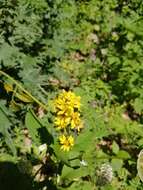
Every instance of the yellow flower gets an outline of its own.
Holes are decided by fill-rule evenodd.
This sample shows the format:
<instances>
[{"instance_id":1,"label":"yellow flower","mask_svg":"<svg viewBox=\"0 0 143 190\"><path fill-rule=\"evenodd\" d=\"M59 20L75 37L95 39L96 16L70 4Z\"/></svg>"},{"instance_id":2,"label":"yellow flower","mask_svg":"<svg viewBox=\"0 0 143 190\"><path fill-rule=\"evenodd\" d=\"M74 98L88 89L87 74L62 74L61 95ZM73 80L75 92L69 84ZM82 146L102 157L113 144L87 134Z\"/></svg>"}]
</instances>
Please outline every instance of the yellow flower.
<instances>
[{"instance_id":1,"label":"yellow flower","mask_svg":"<svg viewBox=\"0 0 143 190\"><path fill-rule=\"evenodd\" d=\"M80 103L80 96L76 96L73 92L69 91L68 92L64 92L64 96L66 100L66 101L68 104L69 105L74 108L75 108L79 109L81 104Z\"/></svg>"},{"instance_id":2,"label":"yellow flower","mask_svg":"<svg viewBox=\"0 0 143 190\"><path fill-rule=\"evenodd\" d=\"M70 106L65 105L61 105L61 111L60 109L57 113L57 115L61 115L70 116L72 114L73 110L74 109Z\"/></svg>"},{"instance_id":3,"label":"yellow flower","mask_svg":"<svg viewBox=\"0 0 143 190\"><path fill-rule=\"evenodd\" d=\"M76 126L77 131L80 132L80 131L84 126L84 122L81 121L79 125Z\"/></svg>"},{"instance_id":4,"label":"yellow flower","mask_svg":"<svg viewBox=\"0 0 143 190\"><path fill-rule=\"evenodd\" d=\"M55 105L57 113L57 115L64 115L62 114L67 115L71 115L71 114L73 111L73 107L72 107L66 103L67 102L62 99L58 98L55 100Z\"/></svg>"},{"instance_id":5,"label":"yellow flower","mask_svg":"<svg viewBox=\"0 0 143 190\"><path fill-rule=\"evenodd\" d=\"M70 91L66 92L64 89L63 92L59 95L55 101L55 106L57 111L59 115L64 114L70 114L74 111L74 107L75 108L79 109L80 107L80 97L75 95L74 93Z\"/></svg>"},{"instance_id":6,"label":"yellow flower","mask_svg":"<svg viewBox=\"0 0 143 190\"><path fill-rule=\"evenodd\" d=\"M70 117L63 116L59 116L55 118L55 122L54 123L57 127L57 129L63 129L67 127L67 126L70 122Z\"/></svg>"},{"instance_id":7,"label":"yellow flower","mask_svg":"<svg viewBox=\"0 0 143 190\"><path fill-rule=\"evenodd\" d=\"M61 146L61 150L65 151L69 151L74 144L74 139L71 135L69 136L68 136L63 135L59 137L59 139Z\"/></svg>"},{"instance_id":8,"label":"yellow flower","mask_svg":"<svg viewBox=\"0 0 143 190\"><path fill-rule=\"evenodd\" d=\"M71 116L71 128L73 129L80 125L81 121L80 118L80 114L77 112L73 112Z\"/></svg>"}]
</instances>

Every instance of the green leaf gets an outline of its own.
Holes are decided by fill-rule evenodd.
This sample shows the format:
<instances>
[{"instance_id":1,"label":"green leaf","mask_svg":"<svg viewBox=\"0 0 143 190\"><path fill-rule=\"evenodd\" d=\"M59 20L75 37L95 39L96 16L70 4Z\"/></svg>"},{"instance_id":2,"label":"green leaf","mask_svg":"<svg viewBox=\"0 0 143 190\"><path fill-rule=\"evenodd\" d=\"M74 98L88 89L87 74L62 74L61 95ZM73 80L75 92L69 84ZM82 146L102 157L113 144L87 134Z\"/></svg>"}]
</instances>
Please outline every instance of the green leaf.
<instances>
[{"instance_id":1,"label":"green leaf","mask_svg":"<svg viewBox=\"0 0 143 190\"><path fill-rule=\"evenodd\" d=\"M122 150L119 150L117 156L118 157L122 159L130 159L131 158L130 154L126 151Z\"/></svg>"},{"instance_id":2,"label":"green leaf","mask_svg":"<svg viewBox=\"0 0 143 190\"><path fill-rule=\"evenodd\" d=\"M112 149L113 153L116 154L119 152L119 148L118 144L114 141L113 140Z\"/></svg>"},{"instance_id":3,"label":"green leaf","mask_svg":"<svg viewBox=\"0 0 143 190\"><path fill-rule=\"evenodd\" d=\"M74 188L72 187L68 190L78 190L76 189L81 190L90 190L94 189L94 187L92 183L90 182L84 181L78 184L80 185L77 185L76 183Z\"/></svg>"},{"instance_id":4,"label":"green leaf","mask_svg":"<svg viewBox=\"0 0 143 190\"><path fill-rule=\"evenodd\" d=\"M0 129L0 134L1 132L4 137L6 143L8 147L9 147L13 154L14 155L16 156L16 150L15 146L11 137L11 135L9 131L11 125L12 125L10 120L9 119L2 106L0 104L0 126L1 124Z\"/></svg>"},{"instance_id":5,"label":"green leaf","mask_svg":"<svg viewBox=\"0 0 143 190\"><path fill-rule=\"evenodd\" d=\"M123 160L121 159L112 159L111 164L114 170L117 171L118 171L122 168L123 164Z\"/></svg>"},{"instance_id":6,"label":"green leaf","mask_svg":"<svg viewBox=\"0 0 143 190\"><path fill-rule=\"evenodd\" d=\"M3 43L0 47L0 61L3 61L6 67L7 66L13 67L17 65L17 61L16 59L20 57L21 54L15 46L11 46L7 43Z\"/></svg>"},{"instance_id":7,"label":"green leaf","mask_svg":"<svg viewBox=\"0 0 143 190\"><path fill-rule=\"evenodd\" d=\"M85 129L82 133L83 134L81 134L77 137L75 147L74 145L73 150L80 151L87 151L85 150L91 147L93 142L95 138L94 131L93 131L89 129Z\"/></svg>"},{"instance_id":8,"label":"green leaf","mask_svg":"<svg viewBox=\"0 0 143 190\"><path fill-rule=\"evenodd\" d=\"M39 135L38 130L42 127L41 124L36 116L31 109L30 111L29 109L29 113L28 111L25 118L25 124L28 129L30 135L32 139L36 144L40 144L40 139Z\"/></svg>"},{"instance_id":9,"label":"green leaf","mask_svg":"<svg viewBox=\"0 0 143 190\"><path fill-rule=\"evenodd\" d=\"M69 166L70 166L70 162L68 161L69 157L69 153L67 152L62 151L60 148L60 146L58 142L56 142L50 147L52 147L56 156L58 160L63 162L65 164Z\"/></svg>"},{"instance_id":10,"label":"green leaf","mask_svg":"<svg viewBox=\"0 0 143 190\"><path fill-rule=\"evenodd\" d=\"M74 180L74 179L82 177L89 175L89 173L86 167L83 167L76 169L71 168L65 165L63 168L61 177L64 179Z\"/></svg>"},{"instance_id":11,"label":"green leaf","mask_svg":"<svg viewBox=\"0 0 143 190\"><path fill-rule=\"evenodd\" d=\"M143 109L143 102L142 98L136 98L133 105L135 109L136 112L140 114L141 114L141 113Z\"/></svg>"},{"instance_id":12,"label":"green leaf","mask_svg":"<svg viewBox=\"0 0 143 190\"><path fill-rule=\"evenodd\" d=\"M78 180L80 181L76 181L69 186L71 187L66 188L66 189L67 190L92 190L96 187L93 186L95 185L88 181L84 181ZM65 190L65 189L65 188L61 188L58 190Z\"/></svg>"},{"instance_id":13,"label":"green leaf","mask_svg":"<svg viewBox=\"0 0 143 190\"><path fill-rule=\"evenodd\" d=\"M18 159L17 161L16 157L14 157L8 154L4 153L5 154L0 154L0 162L10 162L17 163Z\"/></svg>"}]
</instances>

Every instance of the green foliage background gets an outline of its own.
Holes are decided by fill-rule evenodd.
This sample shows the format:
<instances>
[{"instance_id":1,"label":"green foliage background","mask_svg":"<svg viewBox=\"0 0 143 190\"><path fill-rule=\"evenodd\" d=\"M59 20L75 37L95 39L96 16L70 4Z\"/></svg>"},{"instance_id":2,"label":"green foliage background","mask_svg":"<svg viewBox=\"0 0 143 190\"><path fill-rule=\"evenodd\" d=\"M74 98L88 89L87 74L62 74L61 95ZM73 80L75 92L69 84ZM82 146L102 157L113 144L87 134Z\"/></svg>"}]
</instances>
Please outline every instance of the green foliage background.
<instances>
[{"instance_id":1,"label":"green foliage background","mask_svg":"<svg viewBox=\"0 0 143 190\"><path fill-rule=\"evenodd\" d=\"M143 189L139 178L137 174L136 163L138 154L143 147L143 60L143 0L67 0L0 0L0 70L12 77L15 81L0 72L0 160L2 164L8 162L12 163L22 175L27 177L31 180L29 189L33 189L43 190L47 189L68 190L93 190L98 189L113 190L117 189L122 190L139 190ZM56 141L57 137L52 122L53 116L52 111L52 101L62 89L71 90L81 97L83 119L85 123L85 128L77 138L74 148L68 153L61 152ZM109 163L112 167L114 176L112 182L100 186L97 184L98 178L98 170L103 163ZM32 168L37 164L42 164L42 169L45 168L44 179L42 182L38 179L36 182L31 172ZM48 146L47 152L49 156L45 163L43 160L46 156L38 152L38 146L46 142ZM22 132L27 128L32 142L32 148L28 149L24 144L25 134ZM39 117L39 106L44 105L48 111L44 111L44 117ZM41 104L31 98L23 92L23 88L38 100ZM6 83L12 86L12 90L8 91L5 86ZM21 170L20 163L28 170ZM7 181L14 180L10 177L5 177ZM5 186L0 188L4 189L9 188ZM6 174L0 173L0 177ZM22 87L20 89L16 82Z\"/></svg>"}]
</instances>

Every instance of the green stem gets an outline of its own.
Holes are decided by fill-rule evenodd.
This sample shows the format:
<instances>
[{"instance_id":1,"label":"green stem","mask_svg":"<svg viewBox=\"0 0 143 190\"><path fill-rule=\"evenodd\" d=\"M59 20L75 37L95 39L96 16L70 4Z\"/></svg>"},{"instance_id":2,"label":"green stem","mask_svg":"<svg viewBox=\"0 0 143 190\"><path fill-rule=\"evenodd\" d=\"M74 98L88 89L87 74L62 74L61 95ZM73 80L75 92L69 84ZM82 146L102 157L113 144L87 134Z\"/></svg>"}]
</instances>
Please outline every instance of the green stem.
<instances>
[{"instance_id":1,"label":"green stem","mask_svg":"<svg viewBox=\"0 0 143 190\"><path fill-rule=\"evenodd\" d=\"M13 92L12 97L12 101L14 101L14 99L17 89L17 85L16 85Z\"/></svg>"},{"instance_id":2,"label":"green stem","mask_svg":"<svg viewBox=\"0 0 143 190\"><path fill-rule=\"evenodd\" d=\"M39 105L45 110L48 111L47 107L36 98L32 95L26 90L20 85L22 84L20 84L14 79L6 73L4 71L0 70L0 74L4 75L6 77L12 81L12 82L16 84L16 86L20 89L31 98L32 98L34 102L35 102Z\"/></svg>"}]
</instances>

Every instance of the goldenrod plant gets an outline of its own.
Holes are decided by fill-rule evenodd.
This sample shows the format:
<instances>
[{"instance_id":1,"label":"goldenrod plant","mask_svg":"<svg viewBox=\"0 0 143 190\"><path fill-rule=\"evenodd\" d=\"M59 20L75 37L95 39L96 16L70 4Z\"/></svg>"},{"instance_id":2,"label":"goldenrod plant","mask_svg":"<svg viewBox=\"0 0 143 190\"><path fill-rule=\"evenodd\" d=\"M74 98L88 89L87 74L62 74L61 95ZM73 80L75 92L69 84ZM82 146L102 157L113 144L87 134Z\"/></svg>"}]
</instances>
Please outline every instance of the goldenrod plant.
<instances>
[{"instance_id":1,"label":"goldenrod plant","mask_svg":"<svg viewBox=\"0 0 143 190\"><path fill-rule=\"evenodd\" d=\"M19 0L0 0L0 190L142 190L143 172L142 164L143 134L143 0Z\"/></svg>"},{"instance_id":2,"label":"goldenrod plant","mask_svg":"<svg viewBox=\"0 0 143 190\"><path fill-rule=\"evenodd\" d=\"M61 145L61 149L65 151L69 151L70 149L74 144L74 138L71 134L74 132L80 132L80 131L83 127L83 123L81 119L80 118L80 110L81 104L80 100L81 98L80 96L76 96L73 92L69 91L67 92L64 90L63 90L60 95L56 98L54 102L55 106L55 111L56 115L54 124L55 124L56 129L60 130L61 132L59 139Z\"/></svg>"}]
</instances>

